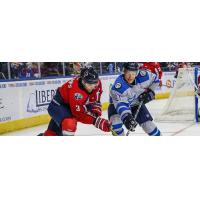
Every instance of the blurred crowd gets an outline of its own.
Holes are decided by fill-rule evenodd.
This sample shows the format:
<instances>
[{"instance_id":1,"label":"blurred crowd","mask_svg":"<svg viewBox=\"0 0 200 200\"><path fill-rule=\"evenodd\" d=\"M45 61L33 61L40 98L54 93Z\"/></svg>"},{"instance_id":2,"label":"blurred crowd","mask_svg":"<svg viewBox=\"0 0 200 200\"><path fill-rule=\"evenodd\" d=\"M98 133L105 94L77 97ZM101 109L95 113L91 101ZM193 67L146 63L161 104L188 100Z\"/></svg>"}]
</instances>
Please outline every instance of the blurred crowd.
<instances>
[{"instance_id":1,"label":"blurred crowd","mask_svg":"<svg viewBox=\"0 0 200 200\"><path fill-rule=\"evenodd\" d=\"M79 74L81 69L88 66L92 66L98 73L102 75L111 74L117 74L122 72L124 62L68 62L8 62L0 62L0 79L31 79L47 77L73 76ZM200 63L178 62L161 62L159 63L163 71L177 71L178 68L183 67L192 67L196 65L200 65ZM141 66L144 64L140 61L138 64Z\"/></svg>"}]
</instances>

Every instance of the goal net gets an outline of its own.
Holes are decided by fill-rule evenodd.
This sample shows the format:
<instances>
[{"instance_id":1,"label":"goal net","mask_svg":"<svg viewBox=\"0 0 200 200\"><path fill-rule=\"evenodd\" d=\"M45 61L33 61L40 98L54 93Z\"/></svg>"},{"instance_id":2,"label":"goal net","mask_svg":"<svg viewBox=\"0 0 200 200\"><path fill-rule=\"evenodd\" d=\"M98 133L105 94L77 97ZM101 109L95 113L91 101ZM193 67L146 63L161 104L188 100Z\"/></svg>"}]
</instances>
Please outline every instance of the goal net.
<instances>
[{"instance_id":1,"label":"goal net","mask_svg":"<svg viewBox=\"0 0 200 200\"><path fill-rule=\"evenodd\" d=\"M197 67L193 67L195 68L180 68L179 70L177 79L174 87L170 94L170 96L164 108L161 113L156 119L156 121L171 122L179 122L194 121L198 122L198 98L196 94L197 86L197 80L199 72L199 68Z\"/></svg>"}]
</instances>

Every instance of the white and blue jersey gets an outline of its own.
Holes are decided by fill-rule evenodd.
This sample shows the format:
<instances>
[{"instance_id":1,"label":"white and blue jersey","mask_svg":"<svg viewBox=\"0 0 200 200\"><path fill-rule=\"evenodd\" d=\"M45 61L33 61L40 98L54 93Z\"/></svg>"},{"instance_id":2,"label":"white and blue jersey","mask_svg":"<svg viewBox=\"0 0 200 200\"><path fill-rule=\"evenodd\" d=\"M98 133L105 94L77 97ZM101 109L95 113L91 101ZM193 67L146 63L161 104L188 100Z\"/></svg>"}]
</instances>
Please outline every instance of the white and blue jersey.
<instances>
[{"instance_id":1,"label":"white and blue jersey","mask_svg":"<svg viewBox=\"0 0 200 200\"><path fill-rule=\"evenodd\" d=\"M159 84L159 80L157 76L149 71L141 70L136 77L134 85L127 83L124 79L123 75L120 75L116 80L111 89L110 94L110 103L114 105L118 114L119 114L122 120L123 120L123 116L127 113L131 113L131 107L138 104L138 99L139 95L146 91L147 89L151 89L153 91L157 88Z\"/></svg>"},{"instance_id":2,"label":"white and blue jersey","mask_svg":"<svg viewBox=\"0 0 200 200\"><path fill-rule=\"evenodd\" d=\"M110 104L108 110L108 116L112 124L113 130L118 133L117 134L121 135L124 131L122 127L124 118L126 117L128 113L131 114L136 111L134 110L139 103L138 97L143 93L150 89L153 91L159 86L159 78L154 74L149 71L144 70L140 70L137 75L135 79L133 84L129 84L124 78L123 74L117 77L110 91ZM136 120L149 135L152 133L153 135L159 131L155 125L151 121L153 120L150 114L145 105L142 105L137 120Z\"/></svg>"}]
</instances>

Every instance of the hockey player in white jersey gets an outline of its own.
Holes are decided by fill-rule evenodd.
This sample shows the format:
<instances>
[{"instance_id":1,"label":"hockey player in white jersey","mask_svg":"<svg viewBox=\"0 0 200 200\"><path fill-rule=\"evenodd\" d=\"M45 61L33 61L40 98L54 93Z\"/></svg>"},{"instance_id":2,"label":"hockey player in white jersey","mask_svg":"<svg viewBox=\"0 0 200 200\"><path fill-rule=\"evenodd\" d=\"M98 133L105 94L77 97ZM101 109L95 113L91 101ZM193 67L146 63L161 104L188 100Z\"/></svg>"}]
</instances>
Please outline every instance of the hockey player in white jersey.
<instances>
[{"instance_id":1,"label":"hockey player in white jersey","mask_svg":"<svg viewBox=\"0 0 200 200\"><path fill-rule=\"evenodd\" d=\"M142 70L138 70L138 63L124 63L124 72L122 75L118 76L110 91L110 103L108 109L108 117L112 124L112 131L114 135L124 136L125 132L123 126L123 125L130 131L134 131L134 130L138 123L142 128L147 135L152 136L159 136L161 135L160 131L154 123L151 115L145 105L147 103L154 99L155 99L155 90L159 85L159 78L154 74L148 71Z\"/></svg>"}]
</instances>

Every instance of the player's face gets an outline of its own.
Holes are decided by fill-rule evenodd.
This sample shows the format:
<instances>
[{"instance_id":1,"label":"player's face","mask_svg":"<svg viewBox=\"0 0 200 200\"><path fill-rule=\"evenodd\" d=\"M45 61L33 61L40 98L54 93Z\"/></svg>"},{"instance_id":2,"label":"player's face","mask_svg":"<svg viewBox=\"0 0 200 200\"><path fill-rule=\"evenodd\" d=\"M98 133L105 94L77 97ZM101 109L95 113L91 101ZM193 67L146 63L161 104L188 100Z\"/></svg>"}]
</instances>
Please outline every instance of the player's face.
<instances>
[{"instance_id":1,"label":"player's face","mask_svg":"<svg viewBox=\"0 0 200 200\"><path fill-rule=\"evenodd\" d=\"M89 84L85 82L84 85L86 90L90 93L95 89L97 88L98 84L99 83L93 84Z\"/></svg>"},{"instance_id":2,"label":"player's face","mask_svg":"<svg viewBox=\"0 0 200 200\"><path fill-rule=\"evenodd\" d=\"M136 72L134 71L125 70L124 73L124 77L126 81L130 84L134 82L132 81L134 81L136 76Z\"/></svg>"}]
</instances>

